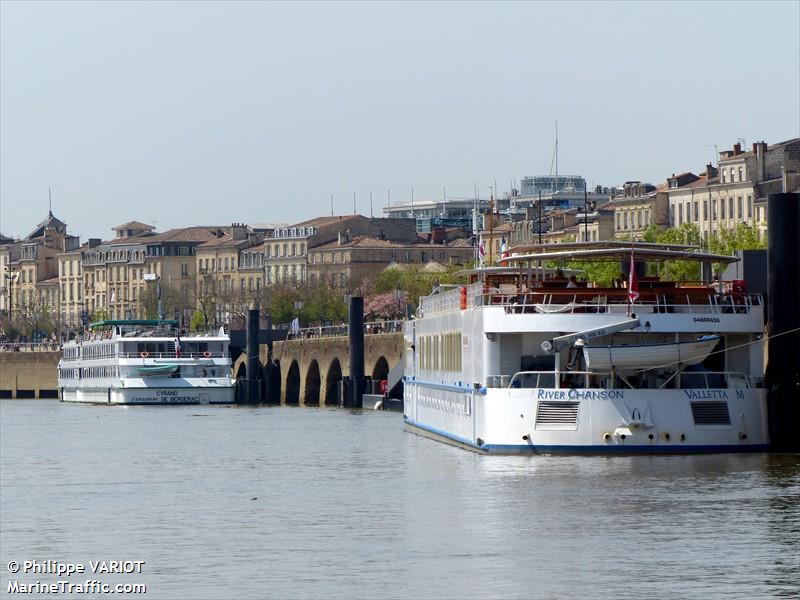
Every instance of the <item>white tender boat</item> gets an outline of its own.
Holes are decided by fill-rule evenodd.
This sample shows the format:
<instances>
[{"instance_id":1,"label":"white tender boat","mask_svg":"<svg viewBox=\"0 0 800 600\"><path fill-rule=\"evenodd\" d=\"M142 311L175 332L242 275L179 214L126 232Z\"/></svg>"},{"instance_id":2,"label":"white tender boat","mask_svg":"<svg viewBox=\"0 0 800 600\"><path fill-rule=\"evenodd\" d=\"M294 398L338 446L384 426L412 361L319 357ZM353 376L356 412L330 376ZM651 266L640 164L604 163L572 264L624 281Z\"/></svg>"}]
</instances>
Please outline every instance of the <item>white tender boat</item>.
<instances>
[{"instance_id":1,"label":"white tender boat","mask_svg":"<svg viewBox=\"0 0 800 600\"><path fill-rule=\"evenodd\" d=\"M469 284L422 298L416 317L405 325L404 421L409 431L480 453L497 454L566 453L679 453L764 451L768 445L763 346L764 310L760 294L721 294L710 286L688 286L654 277L642 279L635 302L630 304L628 289L597 287L585 282L572 289L551 271L533 266L547 261L592 260L655 262L674 260L720 263L736 261L734 257L708 255L687 247L666 247L652 244L591 242L519 248L509 262L516 266L469 271Z\"/></svg>"},{"instance_id":2,"label":"white tender boat","mask_svg":"<svg viewBox=\"0 0 800 600\"><path fill-rule=\"evenodd\" d=\"M669 343L653 344L638 344L624 345L610 344L606 346L583 346L583 352L587 370L636 369L648 369L674 365L693 366L703 362L719 342L721 336L704 336L696 340Z\"/></svg>"},{"instance_id":3,"label":"white tender boat","mask_svg":"<svg viewBox=\"0 0 800 600\"><path fill-rule=\"evenodd\" d=\"M64 345L58 368L59 389L61 401L112 404L149 404L162 405L185 404L221 404L234 402L234 385L231 379L231 362L228 351L229 339L223 330L191 333L179 336L175 321L123 320L93 322L91 332Z\"/></svg>"}]
</instances>

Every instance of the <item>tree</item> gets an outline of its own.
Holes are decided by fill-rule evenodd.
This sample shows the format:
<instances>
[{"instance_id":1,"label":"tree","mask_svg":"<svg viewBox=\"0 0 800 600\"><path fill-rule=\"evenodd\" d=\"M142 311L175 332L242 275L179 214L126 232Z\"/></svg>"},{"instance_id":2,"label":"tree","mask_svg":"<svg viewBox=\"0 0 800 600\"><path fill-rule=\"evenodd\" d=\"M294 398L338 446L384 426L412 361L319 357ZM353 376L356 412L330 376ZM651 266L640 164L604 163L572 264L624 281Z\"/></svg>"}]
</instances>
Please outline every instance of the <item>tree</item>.
<instances>
[{"instance_id":1,"label":"tree","mask_svg":"<svg viewBox=\"0 0 800 600\"><path fill-rule=\"evenodd\" d=\"M365 301L364 312L365 319L369 320L388 319L397 319L401 318L405 315L406 299L407 297L405 292L385 292L368 296Z\"/></svg>"}]
</instances>

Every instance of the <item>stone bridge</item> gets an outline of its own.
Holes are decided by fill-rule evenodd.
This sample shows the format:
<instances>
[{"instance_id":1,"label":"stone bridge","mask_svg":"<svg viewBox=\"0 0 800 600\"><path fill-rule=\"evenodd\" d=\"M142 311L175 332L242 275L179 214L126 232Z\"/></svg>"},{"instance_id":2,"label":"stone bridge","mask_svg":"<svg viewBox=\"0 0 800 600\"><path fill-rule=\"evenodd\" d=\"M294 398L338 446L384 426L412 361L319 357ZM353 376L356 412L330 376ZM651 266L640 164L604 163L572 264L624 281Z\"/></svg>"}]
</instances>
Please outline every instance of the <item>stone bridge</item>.
<instances>
[{"instance_id":1,"label":"stone bridge","mask_svg":"<svg viewBox=\"0 0 800 600\"><path fill-rule=\"evenodd\" d=\"M265 384L262 394L266 401L284 404L318 406L339 405L339 382L349 374L349 348L347 335L293 339L273 343L273 359L277 361L270 370L266 345L260 345L260 366ZM403 334L389 333L365 334L365 375L374 380L387 379L390 370L401 361L403 352ZM238 379L246 377L246 358L244 354L237 359L233 367L234 376Z\"/></svg>"}]
</instances>

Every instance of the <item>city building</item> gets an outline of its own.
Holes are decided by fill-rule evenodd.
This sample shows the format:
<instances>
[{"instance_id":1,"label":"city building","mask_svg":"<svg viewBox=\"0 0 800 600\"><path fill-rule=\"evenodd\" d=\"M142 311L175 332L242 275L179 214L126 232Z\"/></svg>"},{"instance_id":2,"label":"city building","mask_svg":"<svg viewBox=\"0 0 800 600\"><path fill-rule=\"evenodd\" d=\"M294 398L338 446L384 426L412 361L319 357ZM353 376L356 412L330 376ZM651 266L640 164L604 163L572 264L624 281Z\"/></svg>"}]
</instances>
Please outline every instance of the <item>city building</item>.
<instances>
[{"instance_id":1,"label":"city building","mask_svg":"<svg viewBox=\"0 0 800 600\"><path fill-rule=\"evenodd\" d=\"M209 323L213 314L215 322L228 321L233 317L243 318L250 303L256 300L258 294L263 286L264 272L263 251L264 253L263 233L254 233L247 225L234 223L225 234L202 243L196 247L197 278L196 283L196 307Z\"/></svg>"},{"instance_id":2,"label":"city building","mask_svg":"<svg viewBox=\"0 0 800 600\"><path fill-rule=\"evenodd\" d=\"M173 229L158 234L149 226L132 222L112 229L118 233L116 238L108 241L90 240L89 247L83 252L82 265L84 281L84 302L90 315L102 315L114 319L156 316L157 288L161 289L162 307L169 307L164 316L186 318L195 305L196 248L201 244L229 233L230 228L215 226L197 226Z\"/></svg>"},{"instance_id":3,"label":"city building","mask_svg":"<svg viewBox=\"0 0 800 600\"><path fill-rule=\"evenodd\" d=\"M641 240L648 228L652 225L663 227L669 227L669 202L667 190L667 183L663 183L658 186L638 181L628 181L622 187L621 191L611 199L614 216L613 236L619 238L627 237L633 240Z\"/></svg>"},{"instance_id":4,"label":"city building","mask_svg":"<svg viewBox=\"0 0 800 600\"><path fill-rule=\"evenodd\" d=\"M15 323L31 333L61 328L59 307L60 303L58 265L58 253L77 248L80 238L68 234L66 224L57 218L49 210L47 218L38 224L30 234L20 241L8 241L0 247L0 264L3 274L3 288L0 294L0 308L8 312Z\"/></svg>"},{"instance_id":5,"label":"city building","mask_svg":"<svg viewBox=\"0 0 800 600\"><path fill-rule=\"evenodd\" d=\"M88 311L84 316L84 308L82 257L84 251L89 247L89 243L57 254L58 268L58 291L59 301L58 308L59 320L66 329L77 329L83 326L83 316L88 317Z\"/></svg>"},{"instance_id":6,"label":"city building","mask_svg":"<svg viewBox=\"0 0 800 600\"><path fill-rule=\"evenodd\" d=\"M358 215L344 215L340 216L318 217L289 226L276 229L264 241L265 285L272 285L284 283L304 283L308 281L309 253L311 249L339 240L342 235L370 237L397 242L416 243L417 237L414 220L406 218L377 218Z\"/></svg>"},{"instance_id":7,"label":"city building","mask_svg":"<svg viewBox=\"0 0 800 600\"><path fill-rule=\"evenodd\" d=\"M576 214L576 221L577 231L574 239L577 241L603 241L612 239L614 236L614 209L612 203L607 202L599 206L592 205L585 214L583 210L579 210Z\"/></svg>"},{"instance_id":8,"label":"city building","mask_svg":"<svg viewBox=\"0 0 800 600\"><path fill-rule=\"evenodd\" d=\"M732 229L740 223L758 227L763 232L766 228L766 199L770 192L795 191L800 188L800 137L769 146L764 142L753 143L751 151L744 151L738 142L731 150L720 152L718 169L708 165L700 176L687 173L667 179L671 226L679 226L684 223L694 223L704 237L717 234L723 229Z\"/></svg>"},{"instance_id":9,"label":"city building","mask_svg":"<svg viewBox=\"0 0 800 600\"><path fill-rule=\"evenodd\" d=\"M582 193L586 187L586 182L583 177L574 175L568 175L548 176L540 175L523 177L520 181L520 196L537 197L540 193L543 195L550 195L558 193Z\"/></svg>"},{"instance_id":10,"label":"city building","mask_svg":"<svg viewBox=\"0 0 800 600\"><path fill-rule=\"evenodd\" d=\"M474 256L474 249L470 241L464 237L440 243L435 242L433 236L429 242L419 238L415 243L395 241L389 239L363 235L353 235L344 231L336 240L313 247L309 250L309 284L323 284L343 290L355 288L366 278L375 275L392 264L415 264L424 265L434 262L444 265L456 264L461 265L473 264Z\"/></svg>"},{"instance_id":11,"label":"city building","mask_svg":"<svg viewBox=\"0 0 800 600\"><path fill-rule=\"evenodd\" d=\"M456 227L469 232L473 232L473 214L476 209L479 214L483 214L489 210L489 201L484 199L444 198L437 200L419 200L397 203L383 208L384 215L390 219L414 219L417 232L426 233L440 227L452 228ZM502 200L496 201L496 208L500 208L502 204L508 205L508 199Z\"/></svg>"}]
</instances>

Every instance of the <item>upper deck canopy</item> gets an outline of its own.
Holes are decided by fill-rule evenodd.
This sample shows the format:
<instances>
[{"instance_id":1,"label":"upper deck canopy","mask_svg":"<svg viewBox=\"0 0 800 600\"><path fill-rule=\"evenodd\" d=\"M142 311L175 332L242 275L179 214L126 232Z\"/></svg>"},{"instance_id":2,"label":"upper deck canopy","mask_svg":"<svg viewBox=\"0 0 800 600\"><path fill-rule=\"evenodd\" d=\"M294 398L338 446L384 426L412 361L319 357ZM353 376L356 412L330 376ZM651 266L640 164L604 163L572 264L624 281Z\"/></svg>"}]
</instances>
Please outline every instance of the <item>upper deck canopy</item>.
<instances>
[{"instance_id":1,"label":"upper deck canopy","mask_svg":"<svg viewBox=\"0 0 800 600\"><path fill-rule=\"evenodd\" d=\"M732 263L740 260L734 256L713 254L702 252L695 246L677 245L636 242L603 241L599 242L578 242L570 243L521 245L514 248L516 254L500 259L503 264L515 264L541 260L562 261L617 261L630 260L632 254L635 261L652 262L669 260L708 263Z\"/></svg>"}]
</instances>

